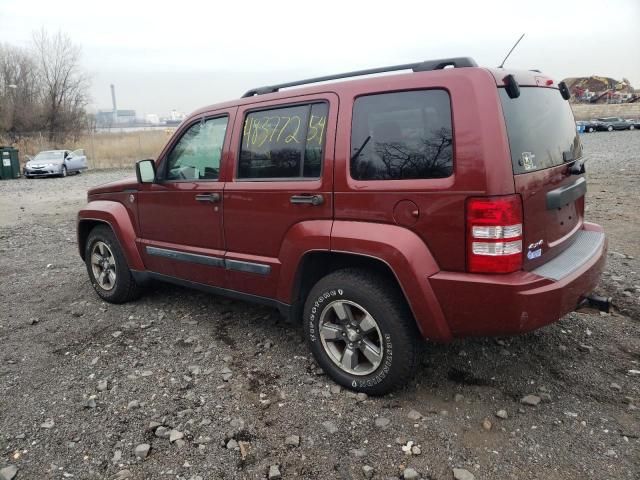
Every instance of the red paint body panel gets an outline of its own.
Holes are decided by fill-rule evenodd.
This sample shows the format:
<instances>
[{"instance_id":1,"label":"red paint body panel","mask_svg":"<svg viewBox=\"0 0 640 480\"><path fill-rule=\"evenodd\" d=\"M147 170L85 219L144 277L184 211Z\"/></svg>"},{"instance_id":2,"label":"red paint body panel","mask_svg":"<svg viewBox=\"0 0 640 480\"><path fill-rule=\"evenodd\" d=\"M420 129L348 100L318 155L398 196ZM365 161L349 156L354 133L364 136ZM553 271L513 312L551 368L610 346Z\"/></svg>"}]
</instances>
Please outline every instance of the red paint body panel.
<instances>
[{"instance_id":1,"label":"red paint body panel","mask_svg":"<svg viewBox=\"0 0 640 480\"><path fill-rule=\"evenodd\" d=\"M506 275L497 275L465 274L449 272L439 272L429 279L455 337L518 334L530 331L552 323L576 308L581 298L595 289L605 265L607 246L606 241L602 248L578 270L556 282L529 272L521 271ZM584 223L585 230L603 231L600 226Z\"/></svg>"},{"instance_id":2,"label":"red paint body panel","mask_svg":"<svg viewBox=\"0 0 640 480\"><path fill-rule=\"evenodd\" d=\"M584 196L557 209L548 210L546 204L546 195L551 190L565 186L575 182L578 177L569 173L568 165L559 166L517 175L514 177L517 192L522 196L524 216L524 246L544 240L543 255L537 259L529 260L525 257L524 268L530 270L552 259L566 249L571 244L570 239L582 226L584 219Z\"/></svg>"},{"instance_id":3,"label":"red paint body panel","mask_svg":"<svg viewBox=\"0 0 640 480\"><path fill-rule=\"evenodd\" d=\"M132 210L128 210L125 206L125 199L131 194L111 194L111 200L98 200L90 201L78 214L77 221L79 225L82 221L95 220L103 222L107 224L111 227L119 241L130 268L136 270L145 270L145 266L136 243L136 237L135 218ZM84 246L79 241L80 255L84 255Z\"/></svg>"},{"instance_id":4,"label":"red paint body panel","mask_svg":"<svg viewBox=\"0 0 640 480\"><path fill-rule=\"evenodd\" d=\"M436 72L399 76L393 80L394 90L424 89L444 89L449 93L453 120L454 158L454 175L443 179L358 181L350 178L349 165L351 147L349 134L341 136L336 144L335 189L336 219L394 223L393 210L396 204L403 200L410 200L418 205L419 215L417 223L410 228L424 241L442 269L454 271L465 271L465 245L463 240L465 228L464 206L467 196L514 193L513 174L505 175L505 164L510 158L507 135L494 78L483 69L467 69L463 72L450 69ZM351 105L357 96L388 91L390 83L385 76L341 92L341 103ZM339 131L350 132L352 119L352 108L340 110Z\"/></svg>"},{"instance_id":5,"label":"red paint body panel","mask_svg":"<svg viewBox=\"0 0 640 480\"><path fill-rule=\"evenodd\" d=\"M414 233L406 228L393 225L343 221L335 221L331 238L331 251L350 252L379 259L386 263L394 273L408 301L420 330L424 337L439 341L451 340L451 333L432 289L428 282L428 278L440 269L421 239Z\"/></svg>"},{"instance_id":6,"label":"red paint body panel","mask_svg":"<svg viewBox=\"0 0 640 480\"><path fill-rule=\"evenodd\" d=\"M279 301L289 304L293 302L293 286L296 273L301 261L305 254L316 251L329 251L331 247L330 239L333 222L332 220L312 220L298 223L289 229L283 240L278 256L281 267L277 285L276 297Z\"/></svg>"},{"instance_id":7,"label":"red paint body panel","mask_svg":"<svg viewBox=\"0 0 640 480\"><path fill-rule=\"evenodd\" d=\"M283 247L291 231L300 232L298 225L303 223L332 220L333 214L333 194L332 189L334 144L336 135L336 122L338 111L338 97L331 92L312 95L299 96L287 101L287 105L323 101L330 104L327 120L322 171L319 179L283 181L253 181L236 179L235 161L226 167L229 180L224 188L224 233L227 245L227 258L234 260L246 260L248 256L257 256L258 262L271 266L270 275L258 275L251 273L229 270L227 288L259 296L277 297L280 265L297 261L296 256L282 258ZM256 105L239 107L230 148L230 156L235 159L239 156L244 120L247 111L254 110ZM292 195L322 195L324 201L321 205L291 204ZM260 102L259 108L280 106L282 102ZM285 255L291 250L285 249ZM324 243L328 245L328 237Z\"/></svg>"}]
</instances>

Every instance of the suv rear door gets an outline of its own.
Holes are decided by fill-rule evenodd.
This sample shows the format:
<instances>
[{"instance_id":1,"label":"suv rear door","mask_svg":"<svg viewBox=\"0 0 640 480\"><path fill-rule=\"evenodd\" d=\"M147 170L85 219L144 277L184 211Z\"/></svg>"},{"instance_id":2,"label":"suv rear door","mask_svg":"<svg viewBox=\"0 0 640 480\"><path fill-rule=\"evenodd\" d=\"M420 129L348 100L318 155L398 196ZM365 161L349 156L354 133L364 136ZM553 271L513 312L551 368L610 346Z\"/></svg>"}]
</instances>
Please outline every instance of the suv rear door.
<instances>
[{"instance_id":1,"label":"suv rear door","mask_svg":"<svg viewBox=\"0 0 640 480\"><path fill-rule=\"evenodd\" d=\"M228 288L242 292L264 297L276 297L277 281L282 265L279 257L282 251L292 247L284 240L295 238L296 242L304 242L305 238L296 237L290 233L296 228L308 233L301 224L325 220L323 224L316 223L318 236L326 241L325 249L330 247L330 223L333 217L333 191L332 187L334 146L339 97L332 93L322 93L240 106L231 144L231 156L235 160L233 179L226 184L224 194L224 233L227 244L226 260Z\"/></svg>"},{"instance_id":2,"label":"suv rear door","mask_svg":"<svg viewBox=\"0 0 640 480\"><path fill-rule=\"evenodd\" d=\"M522 196L524 221L524 269L530 270L554 257L571 244L572 237L582 227L584 212L584 197L586 190L586 182L583 174L572 174L570 168L575 160L582 160L582 148L569 102L563 99L557 88L520 86L520 96L511 99L504 88L499 88L499 94L508 134L514 178L515 191Z\"/></svg>"}]
</instances>

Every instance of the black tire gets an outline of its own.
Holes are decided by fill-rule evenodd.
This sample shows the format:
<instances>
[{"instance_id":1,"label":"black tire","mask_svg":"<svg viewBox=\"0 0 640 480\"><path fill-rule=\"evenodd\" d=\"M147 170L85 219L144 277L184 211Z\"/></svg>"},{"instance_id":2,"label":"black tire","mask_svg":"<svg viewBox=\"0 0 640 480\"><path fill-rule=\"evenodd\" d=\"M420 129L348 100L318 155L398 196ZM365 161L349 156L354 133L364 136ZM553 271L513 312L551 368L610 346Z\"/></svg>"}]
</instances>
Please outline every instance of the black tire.
<instances>
[{"instance_id":1,"label":"black tire","mask_svg":"<svg viewBox=\"0 0 640 480\"><path fill-rule=\"evenodd\" d=\"M613 127L612 126L608 126L607 129L609 132L613 131Z\"/></svg>"},{"instance_id":2,"label":"black tire","mask_svg":"<svg viewBox=\"0 0 640 480\"><path fill-rule=\"evenodd\" d=\"M96 292L101 298L110 303L121 304L135 299L140 296L141 290L132 275L118 241L115 235L109 226L104 225L100 225L93 228L88 236L85 248L85 263L89 276L91 282ZM93 272L91 258L94 247L98 242L102 242L107 245L113 255L115 262L116 279L112 288L107 290L101 287Z\"/></svg>"},{"instance_id":3,"label":"black tire","mask_svg":"<svg viewBox=\"0 0 640 480\"><path fill-rule=\"evenodd\" d=\"M588 131L589 133L593 133L594 132L594 128L593 127L589 127Z\"/></svg>"},{"instance_id":4,"label":"black tire","mask_svg":"<svg viewBox=\"0 0 640 480\"><path fill-rule=\"evenodd\" d=\"M62 168L60 176L64 178L65 177L67 177L67 167L63 165Z\"/></svg>"},{"instance_id":5,"label":"black tire","mask_svg":"<svg viewBox=\"0 0 640 480\"><path fill-rule=\"evenodd\" d=\"M395 282L373 272L349 268L330 273L315 284L306 299L303 316L305 336L316 361L333 380L346 388L371 395L382 395L406 384L414 375L418 359L419 345L422 340L410 310L400 290ZM361 375L348 372L334 363L323 343L320 333L320 321L323 316L323 312L338 300L353 302L362 307L375 319L381 335L382 359L378 367L369 374Z\"/></svg>"},{"instance_id":6,"label":"black tire","mask_svg":"<svg viewBox=\"0 0 640 480\"><path fill-rule=\"evenodd\" d=\"M630 125L629 130L634 130L635 128L635 126L634 125Z\"/></svg>"}]
</instances>

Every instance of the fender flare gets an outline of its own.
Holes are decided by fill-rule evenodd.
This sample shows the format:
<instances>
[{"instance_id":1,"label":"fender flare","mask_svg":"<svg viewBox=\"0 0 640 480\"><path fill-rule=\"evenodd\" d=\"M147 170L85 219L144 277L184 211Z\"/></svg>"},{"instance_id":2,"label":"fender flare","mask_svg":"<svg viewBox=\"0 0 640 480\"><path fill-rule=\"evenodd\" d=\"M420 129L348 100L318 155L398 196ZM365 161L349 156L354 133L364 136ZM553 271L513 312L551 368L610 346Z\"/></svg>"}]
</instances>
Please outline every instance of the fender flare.
<instances>
[{"instance_id":1,"label":"fender flare","mask_svg":"<svg viewBox=\"0 0 640 480\"><path fill-rule=\"evenodd\" d=\"M136 241L137 237L132 218L125 206L118 202L105 200L95 200L90 202L78 212L77 223L78 246L80 255L84 260L84 249L88 232L86 230L83 225L94 223L101 223L109 225L119 242L130 269L142 271L145 270L144 263L138 250Z\"/></svg>"},{"instance_id":2,"label":"fender flare","mask_svg":"<svg viewBox=\"0 0 640 480\"><path fill-rule=\"evenodd\" d=\"M384 262L393 273L412 311L418 327L423 336L432 340L444 342L449 341L453 338L443 312L429 281L429 277L441 270L425 243L417 234L406 228L396 225L351 221L340 221L336 220L333 225L331 236L331 251L344 253L364 255Z\"/></svg>"},{"instance_id":3,"label":"fender flare","mask_svg":"<svg viewBox=\"0 0 640 480\"><path fill-rule=\"evenodd\" d=\"M279 254L280 268L276 293L276 298L285 303L289 304L294 300L292 287L295 282L295 278L302 259L306 254L312 251L330 251L330 239L333 220L327 219L325 220L310 220L297 223L288 230L282 242Z\"/></svg>"}]
</instances>

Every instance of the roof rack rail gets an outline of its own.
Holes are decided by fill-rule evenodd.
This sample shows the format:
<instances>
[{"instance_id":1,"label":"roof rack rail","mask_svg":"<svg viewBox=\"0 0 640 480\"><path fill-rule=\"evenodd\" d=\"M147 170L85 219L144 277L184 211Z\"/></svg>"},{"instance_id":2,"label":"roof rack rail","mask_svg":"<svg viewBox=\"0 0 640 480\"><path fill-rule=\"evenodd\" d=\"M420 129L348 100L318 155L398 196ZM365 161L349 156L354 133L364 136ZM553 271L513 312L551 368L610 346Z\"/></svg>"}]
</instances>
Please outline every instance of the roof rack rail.
<instances>
[{"instance_id":1,"label":"roof rack rail","mask_svg":"<svg viewBox=\"0 0 640 480\"><path fill-rule=\"evenodd\" d=\"M443 69L449 66L456 68L469 67L478 67L477 63L471 57L455 57L435 60L429 60L421 62L406 64L362 70L331 75L290 82L268 86L259 87L248 91L241 97L243 98L276 92L283 88L298 86L308 84L359 76L403 70L412 70L415 72L422 72Z\"/></svg>"}]
</instances>

